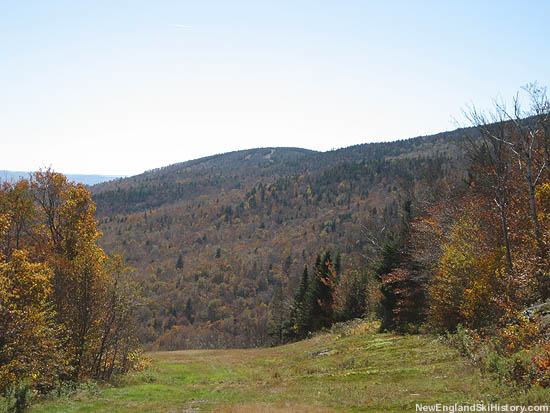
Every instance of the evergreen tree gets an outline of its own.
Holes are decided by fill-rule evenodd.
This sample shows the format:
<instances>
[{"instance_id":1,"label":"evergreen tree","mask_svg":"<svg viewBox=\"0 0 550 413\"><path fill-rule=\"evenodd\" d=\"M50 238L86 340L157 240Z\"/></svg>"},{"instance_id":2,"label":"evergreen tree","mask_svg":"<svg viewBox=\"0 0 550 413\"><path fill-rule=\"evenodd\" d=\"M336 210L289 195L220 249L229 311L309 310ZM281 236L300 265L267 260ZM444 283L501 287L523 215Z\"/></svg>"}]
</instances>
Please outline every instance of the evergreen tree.
<instances>
[{"instance_id":1,"label":"evergreen tree","mask_svg":"<svg viewBox=\"0 0 550 413\"><path fill-rule=\"evenodd\" d=\"M337 277L330 251L326 251L323 256L317 255L315 262L313 274L309 276L307 265L305 266L301 281L293 303L289 320L288 336L291 338L302 338L306 337L308 333L330 326L335 320L334 313L334 291L337 281Z\"/></svg>"},{"instance_id":2,"label":"evergreen tree","mask_svg":"<svg viewBox=\"0 0 550 413\"><path fill-rule=\"evenodd\" d=\"M375 270L378 279L381 283L380 290L382 294L382 298L380 303L381 329L383 331L394 328L393 317L393 311L396 305L397 297L395 293L396 284L388 281L388 277L394 269L398 268L402 260L402 244L400 239L390 238L383 246L381 252L381 258Z\"/></svg>"},{"instance_id":3,"label":"evergreen tree","mask_svg":"<svg viewBox=\"0 0 550 413\"><path fill-rule=\"evenodd\" d=\"M381 305L381 330L407 330L410 324L416 324L424 320L426 311L423 307L425 295L425 278L419 265L411 255L410 235L411 201L406 201L403 205L403 217L400 231L396 236L389 239L383 246L381 252L382 256L375 270L376 275L381 283L380 290L382 294Z\"/></svg>"},{"instance_id":4,"label":"evergreen tree","mask_svg":"<svg viewBox=\"0 0 550 413\"><path fill-rule=\"evenodd\" d=\"M349 279L348 278L349 283L344 293L343 304L339 315L340 321L345 321L356 318L363 317L366 313L368 309L367 306L367 293L368 277L366 272L360 273L353 271L348 275Z\"/></svg>"},{"instance_id":5,"label":"evergreen tree","mask_svg":"<svg viewBox=\"0 0 550 413\"><path fill-rule=\"evenodd\" d=\"M192 324L194 321L193 311L191 298L189 297L187 300L186 305L184 310L184 314L188 321Z\"/></svg>"},{"instance_id":6,"label":"evergreen tree","mask_svg":"<svg viewBox=\"0 0 550 413\"><path fill-rule=\"evenodd\" d=\"M308 288L309 277L307 265L305 265L300 284L292 305L289 319L284 333L286 337L290 339L302 337L304 332L307 332L310 323L306 319L305 299Z\"/></svg>"},{"instance_id":7,"label":"evergreen tree","mask_svg":"<svg viewBox=\"0 0 550 413\"><path fill-rule=\"evenodd\" d=\"M401 245L400 238L390 237L383 245L380 252L381 253L381 257L377 264L375 268L375 273L379 281L381 280L384 275L389 273L400 264L401 258L401 250L400 252Z\"/></svg>"},{"instance_id":8,"label":"evergreen tree","mask_svg":"<svg viewBox=\"0 0 550 413\"><path fill-rule=\"evenodd\" d=\"M277 280L275 288L275 293L272 300L271 305L271 319L270 321L272 325L270 331L270 335L275 338L277 344L283 343L283 339L286 335L285 331L287 327L287 323L285 319L285 315L283 289L283 285L281 280Z\"/></svg>"},{"instance_id":9,"label":"evergreen tree","mask_svg":"<svg viewBox=\"0 0 550 413\"><path fill-rule=\"evenodd\" d=\"M183 258L182 254L180 254L177 261L176 265L176 269L183 269L184 264L183 259Z\"/></svg>"},{"instance_id":10,"label":"evergreen tree","mask_svg":"<svg viewBox=\"0 0 550 413\"><path fill-rule=\"evenodd\" d=\"M319 255L316 260L316 264L314 273L307 290L304 302L307 308L308 314L313 331L330 326L334 320L333 307L333 294L335 283L335 274L332 263L330 251L326 251L322 258Z\"/></svg>"},{"instance_id":11,"label":"evergreen tree","mask_svg":"<svg viewBox=\"0 0 550 413\"><path fill-rule=\"evenodd\" d=\"M308 286L308 278L309 278L307 265L305 265L300 284L294 301L296 308L300 308L304 301Z\"/></svg>"},{"instance_id":12,"label":"evergreen tree","mask_svg":"<svg viewBox=\"0 0 550 413\"><path fill-rule=\"evenodd\" d=\"M341 252L339 251L336 255L335 260L334 269L337 276L340 276L342 271L342 261Z\"/></svg>"}]
</instances>

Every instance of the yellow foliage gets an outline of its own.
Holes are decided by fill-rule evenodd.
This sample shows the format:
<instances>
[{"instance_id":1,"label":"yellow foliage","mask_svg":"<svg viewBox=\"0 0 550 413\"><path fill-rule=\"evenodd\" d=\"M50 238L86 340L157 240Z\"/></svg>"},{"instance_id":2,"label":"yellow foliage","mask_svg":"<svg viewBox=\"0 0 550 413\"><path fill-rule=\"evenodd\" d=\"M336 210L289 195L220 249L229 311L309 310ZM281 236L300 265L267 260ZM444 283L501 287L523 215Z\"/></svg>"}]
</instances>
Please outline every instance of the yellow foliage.
<instances>
[{"instance_id":1,"label":"yellow foliage","mask_svg":"<svg viewBox=\"0 0 550 413\"><path fill-rule=\"evenodd\" d=\"M35 173L29 181L23 180L15 184L4 184L0 190L0 391L5 390L17 380L29 379L39 391L52 388L58 379L79 379L89 377L105 379L114 373L126 371L137 363L135 359L137 342L134 336L134 310L136 305L137 289L130 279L120 257L109 258L96 243L100 235L94 215L95 209L90 194L83 185L70 184L64 176L49 170Z\"/></svg>"},{"instance_id":2,"label":"yellow foliage","mask_svg":"<svg viewBox=\"0 0 550 413\"><path fill-rule=\"evenodd\" d=\"M537 205L542 213L546 214L550 214L550 183L544 183L537 187L536 191L536 195Z\"/></svg>"},{"instance_id":3,"label":"yellow foliage","mask_svg":"<svg viewBox=\"0 0 550 413\"><path fill-rule=\"evenodd\" d=\"M475 328L483 326L492 319L498 319L499 308L494 298L498 296L501 288L501 277L503 262L502 251L484 248L483 235L476 220L468 216L463 216L453 226L444 247L444 252L430 285L430 295L432 303L430 310L430 319L433 325L442 330L454 330L458 324L463 324L468 327Z\"/></svg>"},{"instance_id":4,"label":"yellow foliage","mask_svg":"<svg viewBox=\"0 0 550 413\"><path fill-rule=\"evenodd\" d=\"M17 250L11 254L10 261L0 263L0 335L2 339L0 346L0 390L4 390L16 380L28 378L37 384L51 384L55 377L55 371L50 368L56 357L51 348L56 342L50 325L54 314L47 305L47 299L51 291L50 281L53 273L44 263L30 263L27 251Z\"/></svg>"}]
</instances>

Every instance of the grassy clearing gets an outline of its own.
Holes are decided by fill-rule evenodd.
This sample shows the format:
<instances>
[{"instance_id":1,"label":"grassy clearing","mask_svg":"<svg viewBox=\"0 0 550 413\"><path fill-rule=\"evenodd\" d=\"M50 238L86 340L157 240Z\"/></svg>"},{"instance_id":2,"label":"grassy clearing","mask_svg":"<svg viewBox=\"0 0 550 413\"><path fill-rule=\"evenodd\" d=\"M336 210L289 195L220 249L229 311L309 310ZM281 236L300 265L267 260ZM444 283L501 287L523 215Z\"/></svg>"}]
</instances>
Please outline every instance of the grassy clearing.
<instances>
[{"instance_id":1,"label":"grassy clearing","mask_svg":"<svg viewBox=\"0 0 550 413\"><path fill-rule=\"evenodd\" d=\"M455 351L429 336L402 336L376 333L376 324L363 322L293 344L267 349L160 352L149 354L153 361L147 370L127 376L115 386L100 388L93 392L81 392L67 399L50 401L34 406L33 412L187 412L205 411L226 412L257 412L266 411L299 412L362 411L415 411L415 404L492 402L509 403L541 403L550 400L550 392L540 390L527 394L519 394L484 377Z\"/></svg>"}]
</instances>

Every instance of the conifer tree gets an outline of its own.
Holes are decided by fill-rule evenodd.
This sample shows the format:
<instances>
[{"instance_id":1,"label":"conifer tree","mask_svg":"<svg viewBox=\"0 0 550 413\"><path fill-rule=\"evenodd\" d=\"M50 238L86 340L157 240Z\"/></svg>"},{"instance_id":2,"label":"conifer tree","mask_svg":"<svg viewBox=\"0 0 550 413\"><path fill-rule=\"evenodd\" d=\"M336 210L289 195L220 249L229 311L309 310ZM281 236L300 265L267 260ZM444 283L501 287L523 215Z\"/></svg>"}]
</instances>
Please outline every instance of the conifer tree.
<instances>
[{"instance_id":1,"label":"conifer tree","mask_svg":"<svg viewBox=\"0 0 550 413\"><path fill-rule=\"evenodd\" d=\"M368 277L366 272L361 273L361 274L356 271L352 271L343 277L347 278L348 284L344 292L343 303L340 312L339 317L341 321L344 321L356 318L363 317L367 311L367 291Z\"/></svg>"},{"instance_id":2,"label":"conifer tree","mask_svg":"<svg viewBox=\"0 0 550 413\"><path fill-rule=\"evenodd\" d=\"M192 324L193 324L194 320L192 304L192 303L190 296L187 300L186 305L184 310L184 314L188 321Z\"/></svg>"},{"instance_id":3,"label":"conifer tree","mask_svg":"<svg viewBox=\"0 0 550 413\"><path fill-rule=\"evenodd\" d=\"M306 313L312 331L325 327L329 327L334 320L333 307L333 294L335 283L335 274L332 263L330 251L326 251L322 257L318 255L316 261L314 273L309 283L304 301L306 309Z\"/></svg>"},{"instance_id":4,"label":"conifer tree","mask_svg":"<svg viewBox=\"0 0 550 413\"><path fill-rule=\"evenodd\" d=\"M272 327L271 328L270 335L275 338L276 342L280 345L283 341L283 339L286 334L285 332L286 328L285 311L284 307L283 286L282 281L278 280L275 287L275 293L272 300L271 305L272 309L271 320Z\"/></svg>"},{"instance_id":5,"label":"conifer tree","mask_svg":"<svg viewBox=\"0 0 550 413\"><path fill-rule=\"evenodd\" d=\"M176 265L176 269L182 269L184 266L183 258L182 254L180 254L177 261Z\"/></svg>"},{"instance_id":6,"label":"conifer tree","mask_svg":"<svg viewBox=\"0 0 550 413\"><path fill-rule=\"evenodd\" d=\"M306 313L307 311L305 304L306 292L307 294L309 280L308 269L307 265L306 265L302 274L302 278L293 302L289 321L289 325L285 333L288 338L302 337L308 330L310 324L308 320L309 314Z\"/></svg>"},{"instance_id":7,"label":"conifer tree","mask_svg":"<svg viewBox=\"0 0 550 413\"><path fill-rule=\"evenodd\" d=\"M336 255L335 257L334 270L337 276L340 276L342 271L342 258L340 250Z\"/></svg>"}]
</instances>

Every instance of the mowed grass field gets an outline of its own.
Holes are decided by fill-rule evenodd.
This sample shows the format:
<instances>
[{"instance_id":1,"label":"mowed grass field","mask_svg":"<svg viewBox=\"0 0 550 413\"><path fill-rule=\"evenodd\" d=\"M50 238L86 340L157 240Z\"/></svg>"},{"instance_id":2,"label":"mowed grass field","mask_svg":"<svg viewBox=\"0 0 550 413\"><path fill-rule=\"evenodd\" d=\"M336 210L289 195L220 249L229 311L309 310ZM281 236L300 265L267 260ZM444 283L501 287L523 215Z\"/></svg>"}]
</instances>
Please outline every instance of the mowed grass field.
<instances>
[{"instance_id":1,"label":"mowed grass field","mask_svg":"<svg viewBox=\"0 0 550 413\"><path fill-rule=\"evenodd\" d=\"M403 411L414 412L417 402L425 405L481 402L527 404L530 396L481 376L480 372L454 350L432 336L419 335L407 336L377 333L377 323L360 322L345 326L297 343L271 348L239 350L199 350L149 353L152 364L146 370L126 376L117 384L80 392L70 397L43 402L34 406L31 412L197 412L201 411L228 412L319 412L344 411ZM535 402L540 405L540 391Z\"/></svg>"}]
</instances>

